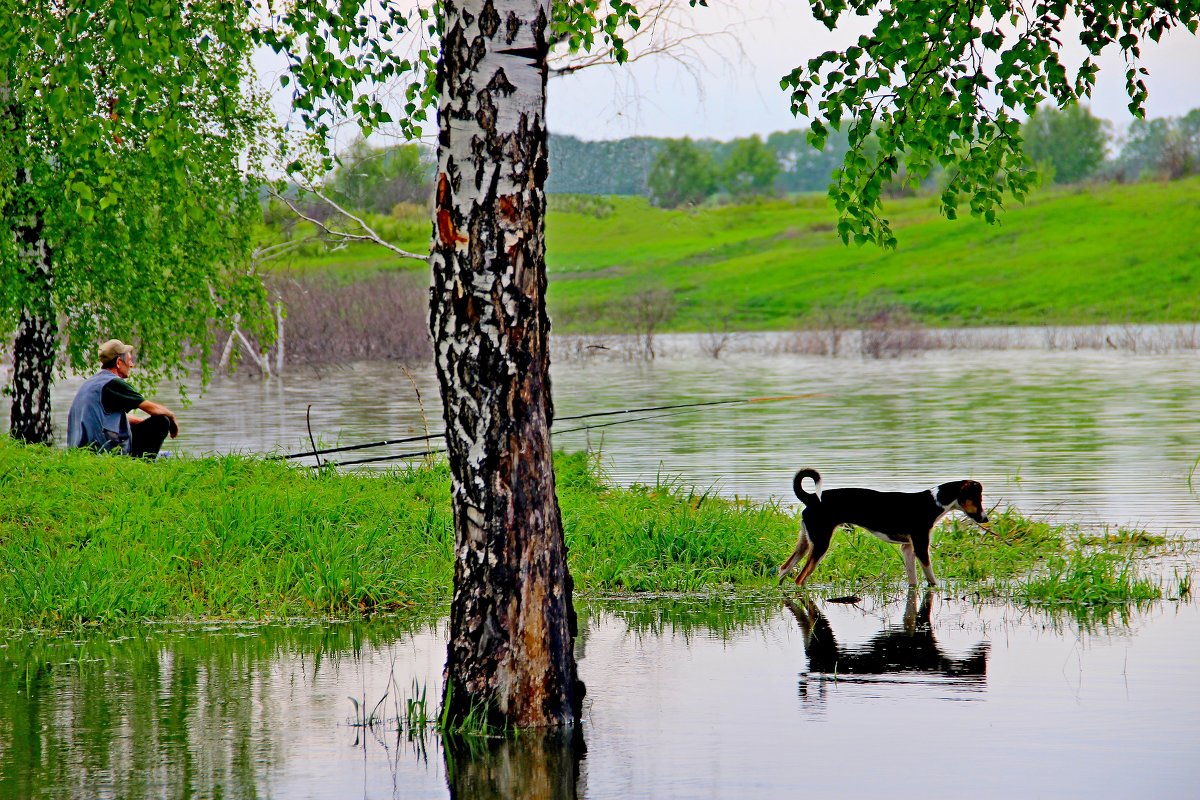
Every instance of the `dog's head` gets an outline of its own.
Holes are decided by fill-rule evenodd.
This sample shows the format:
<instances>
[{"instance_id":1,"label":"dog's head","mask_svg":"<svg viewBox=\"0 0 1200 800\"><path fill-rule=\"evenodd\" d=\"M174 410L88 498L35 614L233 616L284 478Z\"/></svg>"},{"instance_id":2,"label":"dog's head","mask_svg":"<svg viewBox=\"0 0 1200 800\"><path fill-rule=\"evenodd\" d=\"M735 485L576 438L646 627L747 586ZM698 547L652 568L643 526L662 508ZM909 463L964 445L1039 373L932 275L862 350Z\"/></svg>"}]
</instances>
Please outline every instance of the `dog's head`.
<instances>
[{"instance_id":1,"label":"dog's head","mask_svg":"<svg viewBox=\"0 0 1200 800\"><path fill-rule=\"evenodd\" d=\"M973 480L964 480L945 484L939 487L938 502L947 508L960 510L977 523L983 524L989 521L983 505L981 484Z\"/></svg>"}]
</instances>

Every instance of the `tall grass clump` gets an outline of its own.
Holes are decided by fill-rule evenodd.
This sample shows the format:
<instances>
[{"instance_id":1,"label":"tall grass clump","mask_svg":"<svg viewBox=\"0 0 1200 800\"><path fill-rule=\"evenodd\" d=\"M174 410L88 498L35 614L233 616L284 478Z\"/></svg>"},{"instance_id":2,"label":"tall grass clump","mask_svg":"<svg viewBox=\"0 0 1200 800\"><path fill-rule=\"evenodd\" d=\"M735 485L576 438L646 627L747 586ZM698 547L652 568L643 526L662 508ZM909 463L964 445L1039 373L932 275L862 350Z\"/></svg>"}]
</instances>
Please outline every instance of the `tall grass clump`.
<instances>
[{"instance_id":1,"label":"tall grass clump","mask_svg":"<svg viewBox=\"0 0 1200 800\"><path fill-rule=\"evenodd\" d=\"M1150 602L1162 598L1162 589L1158 583L1139 574L1130 555L1095 551L1091 553L1081 548L1064 555L1055 555L1047 561L1044 573L1033 577L1018 586L1015 592L1016 598L1032 605L1056 605L1090 607L1115 606Z\"/></svg>"},{"instance_id":2,"label":"tall grass clump","mask_svg":"<svg viewBox=\"0 0 1200 800\"><path fill-rule=\"evenodd\" d=\"M754 504L698 492L671 481L620 488L605 486L597 469L573 472L578 482L560 481L558 486L571 567L576 583L596 592L692 591L716 585L755 582L773 575L789 539L794 544L796 527L793 517L774 504Z\"/></svg>"}]
</instances>

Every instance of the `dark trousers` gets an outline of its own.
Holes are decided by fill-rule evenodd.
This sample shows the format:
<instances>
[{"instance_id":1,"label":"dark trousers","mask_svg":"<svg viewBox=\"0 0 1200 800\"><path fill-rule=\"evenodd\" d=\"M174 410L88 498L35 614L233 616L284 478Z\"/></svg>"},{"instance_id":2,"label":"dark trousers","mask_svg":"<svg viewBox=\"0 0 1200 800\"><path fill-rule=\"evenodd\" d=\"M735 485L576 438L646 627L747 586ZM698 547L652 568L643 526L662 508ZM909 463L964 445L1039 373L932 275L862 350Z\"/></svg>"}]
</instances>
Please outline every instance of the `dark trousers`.
<instances>
[{"instance_id":1,"label":"dark trousers","mask_svg":"<svg viewBox=\"0 0 1200 800\"><path fill-rule=\"evenodd\" d=\"M168 418L164 416L150 416L139 423L131 424L131 446L130 455L135 457L148 456L156 457L169 432L170 426Z\"/></svg>"}]
</instances>

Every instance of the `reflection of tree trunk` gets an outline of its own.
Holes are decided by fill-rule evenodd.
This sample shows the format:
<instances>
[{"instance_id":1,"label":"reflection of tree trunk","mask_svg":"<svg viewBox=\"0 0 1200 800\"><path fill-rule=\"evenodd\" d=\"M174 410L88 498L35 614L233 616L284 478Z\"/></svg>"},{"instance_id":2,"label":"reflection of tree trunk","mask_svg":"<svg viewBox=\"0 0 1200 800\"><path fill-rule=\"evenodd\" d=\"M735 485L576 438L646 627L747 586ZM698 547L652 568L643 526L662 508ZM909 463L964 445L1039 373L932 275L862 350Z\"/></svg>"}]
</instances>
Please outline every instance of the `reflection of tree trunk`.
<instances>
[{"instance_id":1,"label":"reflection of tree trunk","mask_svg":"<svg viewBox=\"0 0 1200 800\"><path fill-rule=\"evenodd\" d=\"M50 395L57 338L57 325L51 298L51 268L50 251L43 234L41 217L36 209L16 207L20 269L28 278L27 300L21 313L13 350L12 400L10 418L10 434L17 440L29 443L51 444L53 434ZM18 174L18 187L25 182L22 169Z\"/></svg>"},{"instance_id":2,"label":"reflection of tree trunk","mask_svg":"<svg viewBox=\"0 0 1200 800\"><path fill-rule=\"evenodd\" d=\"M465 800L573 800L581 794L578 784L579 767L584 748L581 737L565 733L541 735L528 733L515 738L489 739L485 745L466 743L456 737L445 742L446 773L451 798Z\"/></svg>"},{"instance_id":3,"label":"reflection of tree trunk","mask_svg":"<svg viewBox=\"0 0 1200 800\"><path fill-rule=\"evenodd\" d=\"M440 136L432 264L431 323L452 475L456 560L445 686L450 715L461 718L475 705L483 705L492 721L525 726L561 726L577 720L583 692L572 651L575 621L560 513L555 495L549 428L552 416L545 302L544 183L548 166L544 110L549 0L469 0L445 3L444 34L438 72Z\"/></svg>"}]
</instances>

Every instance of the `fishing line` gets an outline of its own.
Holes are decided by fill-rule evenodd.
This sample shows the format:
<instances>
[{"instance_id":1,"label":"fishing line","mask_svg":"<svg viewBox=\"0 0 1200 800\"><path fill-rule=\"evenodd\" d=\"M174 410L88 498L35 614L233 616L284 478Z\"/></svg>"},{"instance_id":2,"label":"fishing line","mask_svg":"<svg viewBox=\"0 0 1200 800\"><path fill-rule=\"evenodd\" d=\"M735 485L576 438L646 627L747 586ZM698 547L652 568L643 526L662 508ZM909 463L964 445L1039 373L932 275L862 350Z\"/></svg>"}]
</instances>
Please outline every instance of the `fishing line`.
<instances>
[{"instance_id":1,"label":"fishing line","mask_svg":"<svg viewBox=\"0 0 1200 800\"><path fill-rule=\"evenodd\" d=\"M556 418L555 423L585 419L665 410L690 409L720 405L743 404L752 404L814 398L823 395L815 393L707 401L632 408L560 417ZM419 435L360 444L341 446L281 455L268 456L267 460L285 460L367 449L432 440L444 436L444 432L433 434ZM565 433L604 426L597 425L571 429L558 432ZM341 463L366 463L357 461Z\"/></svg>"},{"instance_id":2,"label":"fishing line","mask_svg":"<svg viewBox=\"0 0 1200 800\"><path fill-rule=\"evenodd\" d=\"M694 412L690 409L684 409L665 414L650 415L631 419L614 421L593 425L587 425L560 431L552 431L552 435L587 431L616 425L629 424L677 416ZM446 448L439 448L429 450L404 453L338 462L327 462L327 466L337 467L372 463L416 457L445 452ZM313 456L312 452L300 455ZM319 465L307 465L311 468L315 468Z\"/></svg>"}]
</instances>

